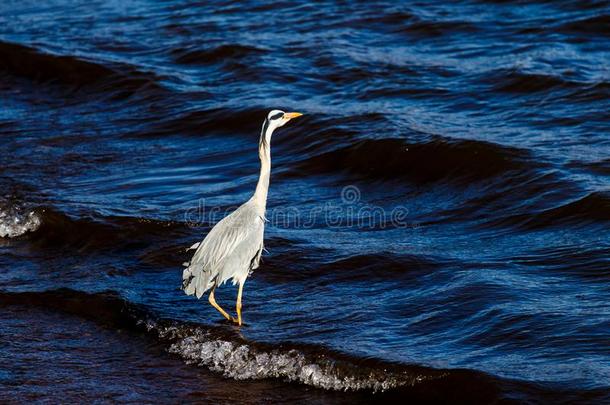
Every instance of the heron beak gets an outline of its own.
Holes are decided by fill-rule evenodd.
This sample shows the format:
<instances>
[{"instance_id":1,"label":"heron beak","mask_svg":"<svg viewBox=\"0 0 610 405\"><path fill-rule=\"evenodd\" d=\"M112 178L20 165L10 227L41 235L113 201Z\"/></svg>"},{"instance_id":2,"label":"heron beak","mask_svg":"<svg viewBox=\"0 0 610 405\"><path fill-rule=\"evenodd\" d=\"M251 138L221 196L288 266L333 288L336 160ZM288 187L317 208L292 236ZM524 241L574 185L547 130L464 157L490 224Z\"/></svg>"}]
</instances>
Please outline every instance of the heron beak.
<instances>
[{"instance_id":1,"label":"heron beak","mask_svg":"<svg viewBox=\"0 0 610 405\"><path fill-rule=\"evenodd\" d=\"M289 112L284 114L284 118L288 119L288 120L302 116L304 114L297 112Z\"/></svg>"}]
</instances>

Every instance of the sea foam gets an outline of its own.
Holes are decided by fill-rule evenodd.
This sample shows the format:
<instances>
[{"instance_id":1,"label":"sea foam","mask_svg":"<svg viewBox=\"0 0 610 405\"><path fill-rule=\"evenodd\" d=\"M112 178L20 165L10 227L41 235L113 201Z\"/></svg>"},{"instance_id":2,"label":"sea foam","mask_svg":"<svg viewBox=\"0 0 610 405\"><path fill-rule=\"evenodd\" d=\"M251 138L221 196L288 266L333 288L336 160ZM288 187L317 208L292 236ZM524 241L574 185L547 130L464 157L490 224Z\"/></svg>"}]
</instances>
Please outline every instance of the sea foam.
<instances>
[{"instance_id":1,"label":"sea foam","mask_svg":"<svg viewBox=\"0 0 610 405\"><path fill-rule=\"evenodd\" d=\"M5 238L13 238L38 229L41 224L41 221L38 215L33 211L25 211L16 206L4 206L0 205L0 237Z\"/></svg>"},{"instance_id":2,"label":"sea foam","mask_svg":"<svg viewBox=\"0 0 610 405\"><path fill-rule=\"evenodd\" d=\"M339 360L327 355L313 355L297 348L278 347L262 347L228 338L221 338L207 330L197 327L186 327L181 325L164 326L150 320L145 323L148 331L157 334L161 339L171 341L167 351L183 358L187 363L205 367L213 371L221 373L226 377L238 380L276 378L286 381L300 383L328 390L345 391L366 390L376 392L380 392L395 388L415 385L429 379L443 378L443 373L433 374L392 370L355 364L345 360Z\"/></svg>"}]
</instances>

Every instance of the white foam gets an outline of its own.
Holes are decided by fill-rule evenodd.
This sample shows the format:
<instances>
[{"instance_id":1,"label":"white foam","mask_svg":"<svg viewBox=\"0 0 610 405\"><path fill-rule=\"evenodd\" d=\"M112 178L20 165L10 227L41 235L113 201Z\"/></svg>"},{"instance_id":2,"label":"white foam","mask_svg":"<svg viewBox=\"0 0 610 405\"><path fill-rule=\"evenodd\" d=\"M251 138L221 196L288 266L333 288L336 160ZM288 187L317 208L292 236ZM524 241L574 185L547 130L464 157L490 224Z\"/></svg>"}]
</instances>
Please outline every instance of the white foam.
<instances>
[{"instance_id":1,"label":"white foam","mask_svg":"<svg viewBox=\"0 0 610 405\"><path fill-rule=\"evenodd\" d=\"M0 206L0 238L13 238L38 229L41 223L41 220L35 212L31 211L24 213L19 209L15 207Z\"/></svg>"},{"instance_id":2,"label":"white foam","mask_svg":"<svg viewBox=\"0 0 610 405\"><path fill-rule=\"evenodd\" d=\"M281 349L261 350L244 343L215 338L210 333L197 328L186 330L176 326L162 327L150 321L146 325L149 331L154 331L163 339L170 340L169 352L179 355L188 363L206 367L235 380L277 378L287 381L301 383L319 388L342 391L353 390L369 390L374 392L383 391L397 387L416 384L431 377L430 376L355 366L338 368L336 362L327 357L312 359L295 349Z\"/></svg>"}]
</instances>

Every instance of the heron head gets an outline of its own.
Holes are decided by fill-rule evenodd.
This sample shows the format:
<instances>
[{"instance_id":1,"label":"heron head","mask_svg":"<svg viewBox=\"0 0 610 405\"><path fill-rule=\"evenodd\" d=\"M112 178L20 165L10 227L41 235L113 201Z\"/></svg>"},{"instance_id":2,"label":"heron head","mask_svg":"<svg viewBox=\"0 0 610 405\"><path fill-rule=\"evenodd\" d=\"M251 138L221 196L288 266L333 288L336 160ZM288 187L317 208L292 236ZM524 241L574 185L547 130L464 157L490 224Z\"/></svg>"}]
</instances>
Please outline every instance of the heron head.
<instances>
[{"instance_id":1,"label":"heron head","mask_svg":"<svg viewBox=\"0 0 610 405\"><path fill-rule=\"evenodd\" d=\"M271 127L277 128L281 127L285 124L292 119L299 117L304 114L296 112L286 112L279 110L273 110L268 113L267 119Z\"/></svg>"}]
</instances>

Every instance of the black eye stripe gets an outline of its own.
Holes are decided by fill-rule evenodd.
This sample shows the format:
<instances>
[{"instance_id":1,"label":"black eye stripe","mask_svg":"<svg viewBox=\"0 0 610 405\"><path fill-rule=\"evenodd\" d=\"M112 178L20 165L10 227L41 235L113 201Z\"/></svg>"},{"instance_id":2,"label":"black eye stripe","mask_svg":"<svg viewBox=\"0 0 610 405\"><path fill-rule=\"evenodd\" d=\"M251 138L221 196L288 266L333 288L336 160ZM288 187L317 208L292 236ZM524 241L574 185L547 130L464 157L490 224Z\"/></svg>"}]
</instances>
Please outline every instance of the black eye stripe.
<instances>
[{"instance_id":1,"label":"black eye stripe","mask_svg":"<svg viewBox=\"0 0 610 405\"><path fill-rule=\"evenodd\" d=\"M273 120L281 118L284 114L285 113L278 113L270 117L271 120Z\"/></svg>"}]
</instances>

